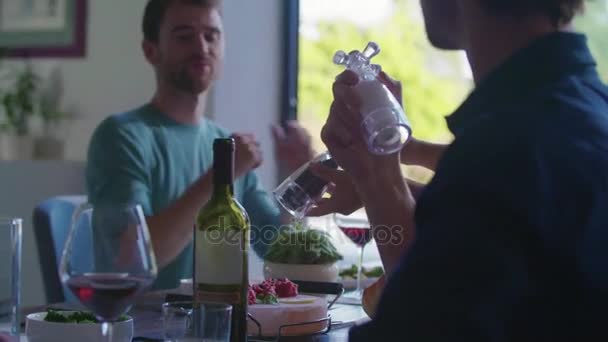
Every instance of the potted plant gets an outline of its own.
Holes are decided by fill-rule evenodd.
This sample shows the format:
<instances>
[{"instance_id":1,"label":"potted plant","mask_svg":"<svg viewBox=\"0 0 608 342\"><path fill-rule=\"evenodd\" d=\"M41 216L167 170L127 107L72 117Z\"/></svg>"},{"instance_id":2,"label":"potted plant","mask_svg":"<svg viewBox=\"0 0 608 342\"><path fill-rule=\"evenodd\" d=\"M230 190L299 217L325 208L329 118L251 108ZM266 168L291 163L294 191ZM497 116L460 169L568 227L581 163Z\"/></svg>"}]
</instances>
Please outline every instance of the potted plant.
<instances>
[{"instance_id":1,"label":"potted plant","mask_svg":"<svg viewBox=\"0 0 608 342\"><path fill-rule=\"evenodd\" d=\"M0 126L2 141L0 142L2 155L3 159L31 158L33 149L33 140L29 133L29 120L35 114L36 100L36 93L38 89L39 78L29 65L24 69L9 77L14 77L13 83L6 89L0 90L0 105L3 110L3 120Z\"/></svg>"},{"instance_id":2,"label":"potted plant","mask_svg":"<svg viewBox=\"0 0 608 342\"><path fill-rule=\"evenodd\" d=\"M9 84L0 88L0 159L63 159L64 151L65 121L74 117L67 112L61 109L61 100L63 92L61 75L58 68L54 69L47 79L43 80L34 70L28 62L23 69L1 68L0 85ZM30 129L30 124L33 118L38 119L34 123L34 133ZM2 52L0 49L0 64Z\"/></svg>"},{"instance_id":3,"label":"potted plant","mask_svg":"<svg viewBox=\"0 0 608 342\"><path fill-rule=\"evenodd\" d=\"M329 235L325 232L305 226L302 222L294 222L289 229L280 232L278 237L271 245L264 258L264 278L286 278L295 280L327 282L335 282L338 277L338 269L336 262L343 258L333 244Z\"/></svg>"}]
</instances>

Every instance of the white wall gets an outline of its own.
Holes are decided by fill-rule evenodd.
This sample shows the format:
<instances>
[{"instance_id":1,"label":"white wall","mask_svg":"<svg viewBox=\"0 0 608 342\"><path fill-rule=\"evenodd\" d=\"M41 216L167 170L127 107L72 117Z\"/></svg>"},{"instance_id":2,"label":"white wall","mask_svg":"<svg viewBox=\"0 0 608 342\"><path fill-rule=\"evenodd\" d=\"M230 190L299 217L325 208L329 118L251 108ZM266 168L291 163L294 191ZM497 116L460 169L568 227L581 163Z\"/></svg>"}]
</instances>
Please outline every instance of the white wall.
<instances>
[{"instance_id":1,"label":"white wall","mask_svg":"<svg viewBox=\"0 0 608 342\"><path fill-rule=\"evenodd\" d=\"M71 124L66 134L66 159L80 161L86 159L86 151L91 134L100 121L110 114L133 108L149 100L154 89L154 79L152 71L143 58L140 47L141 37L140 22L146 0L89 0L88 40L87 57L83 59L58 59L34 60L34 67L45 75L58 68L64 87L64 104L69 108L73 108L80 117ZM207 111L212 112L215 120L230 130L252 132L259 138L265 157L265 162L259 171L263 184L270 190L276 183L275 166L269 125L279 119L282 43L281 38L281 0L225 0L224 16L227 39L227 54L223 78L216 86L211 99L212 107ZM36 262L29 262L25 269L27 282L24 289L24 304L37 304L41 298L42 290ZM24 253L33 260L37 260L31 225L28 220L24 227L26 237ZM33 195L26 187L23 194L17 191L16 196L31 199ZM55 178L44 177L45 181L59 186L63 183ZM0 208L1 214L11 214L11 207ZM39 174L46 174L46 168L40 165ZM62 192L60 187L53 186L53 192ZM0 177L0 186L4 186L5 179ZM29 182L24 176L18 182ZM59 178L68 175L54 174Z\"/></svg>"},{"instance_id":2,"label":"white wall","mask_svg":"<svg viewBox=\"0 0 608 342\"><path fill-rule=\"evenodd\" d=\"M49 75L53 70L58 70L63 84L64 104L79 116L70 126L67 133L66 160L84 160L89 139L97 124L110 114L131 109L149 100L154 90L154 79L152 70L141 53L141 18L146 0L105 0L89 2L88 40L87 57L83 59L33 59L34 68L44 75ZM260 171L262 181L269 188L276 183L269 124L278 121L280 100L282 41L281 27L282 23L281 0L225 0L224 16L227 45L223 77L216 85L210 101L211 106L208 110L216 121L230 130L252 132L260 139L267 161Z\"/></svg>"},{"instance_id":3,"label":"white wall","mask_svg":"<svg viewBox=\"0 0 608 342\"><path fill-rule=\"evenodd\" d=\"M281 84L283 43L282 38L282 0L225 0L224 5L225 30L227 39L226 56L223 77L215 88L213 102L213 113L217 122L233 131L243 130L255 133L261 143L265 158L265 162L259 171L262 182L268 189L276 184L275 167L270 127L270 123L278 122L280 115L280 88Z\"/></svg>"},{"instance_id":4,"label":"white wall","mask_svg":"<svg viewBox=\"0 0 608 342\"><path fill-rule=\"evenodd\" d=\"M143 58L140 47L141 36L140 22L145 0L105 0L101 1L88 1L89 7L87 56L83 59L33 59L36 69L44 75L58 68L64 92L63 103L80 117L69 126L66 137L66 160L84 160L89 139L97 124L108 115L134 108L150 98L154 88L154 79L151 69Z\"/></svg>"},{"instance_id":5,"label":"white wall","mask_svg":"<svg viewBox=\"0 0 608 342\"><path fill-rule=\"evenodd\" d=\"M271 123L279 122L280 115L280 92L282 64L282 8L281 4L283 0L224 0L224 19L227 44L224 70L222 79L216 84L213 95L211 112L218 123L232 131L244 131L254 133L259 140L264 154L264 164L257 170L261 181L267 189L272 189L277 184L276 165L273 155L273 146L270 127ZM262 261L252 252L250 258L250 269L252 280L262 276Z\"/></svg>"},{"instance_id":6,"label":"white wall","mask_svg":"<svg viewBox=\"0 0 608 342\"><path fill-rule=\"evenodd\" d=\"M22 302L25 306L41 304L45 302L45 297L34 233L32 227L32 218L33 208L39 203L52 196L70 194L84 194L83 162L26 161L17 161L15 162L0 162L0 187L1 191L0 200L0 216L7 217L19 217L23 219L22 263ZM3 264L9 260L2 260Z\"/></svg>"}]
</instances>

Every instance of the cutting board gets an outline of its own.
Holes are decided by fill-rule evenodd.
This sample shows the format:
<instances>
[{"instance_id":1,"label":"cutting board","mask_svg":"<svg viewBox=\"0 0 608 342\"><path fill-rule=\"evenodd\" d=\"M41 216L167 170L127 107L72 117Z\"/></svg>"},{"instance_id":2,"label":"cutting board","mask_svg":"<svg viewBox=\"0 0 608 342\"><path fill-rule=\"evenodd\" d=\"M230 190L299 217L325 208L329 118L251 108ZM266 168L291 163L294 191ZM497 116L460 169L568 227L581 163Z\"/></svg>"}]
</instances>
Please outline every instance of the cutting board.
<instances>
[{"instance_id":1,"label":"cutting board","mask_svg":"<svg viewBox=\"0 0 608 342\"><path fill-rule=\"evenodd\" d=\"M298 295L297 297L287 298L281 298L279 305L263 304L248 305L248 311L260 324L262 328L262 336L278 336L280 327L284 325L300 323L319 320L327 318L327 301L324 297L320 297L304 295ZM317 323L284 328L281 332L281 336L291 336L313 334L325 331L329 322L326 321ZM254 322L248 320L248 332L250 336L258 336L258 329Z\"/></svg>"}]
</instances>

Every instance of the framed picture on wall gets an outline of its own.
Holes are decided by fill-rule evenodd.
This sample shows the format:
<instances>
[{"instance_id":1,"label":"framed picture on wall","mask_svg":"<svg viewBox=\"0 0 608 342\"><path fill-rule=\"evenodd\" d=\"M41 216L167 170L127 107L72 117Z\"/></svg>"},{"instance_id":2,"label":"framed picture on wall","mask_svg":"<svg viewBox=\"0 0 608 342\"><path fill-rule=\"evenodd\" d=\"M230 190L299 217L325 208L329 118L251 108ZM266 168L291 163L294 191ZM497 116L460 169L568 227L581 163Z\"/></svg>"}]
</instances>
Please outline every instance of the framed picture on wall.
<instances>
[{"instance_id":1,"label":"framed picture on wall","mask_svg":"<svg viewBox=\"0 0 608 342\"><path fill-rule=\"evenodd\" d=\"M86 34L87 0L0 0L0 49L4 50L5 56L12 57L84 57L86 53Z\"/></svg>"}]
</instances>

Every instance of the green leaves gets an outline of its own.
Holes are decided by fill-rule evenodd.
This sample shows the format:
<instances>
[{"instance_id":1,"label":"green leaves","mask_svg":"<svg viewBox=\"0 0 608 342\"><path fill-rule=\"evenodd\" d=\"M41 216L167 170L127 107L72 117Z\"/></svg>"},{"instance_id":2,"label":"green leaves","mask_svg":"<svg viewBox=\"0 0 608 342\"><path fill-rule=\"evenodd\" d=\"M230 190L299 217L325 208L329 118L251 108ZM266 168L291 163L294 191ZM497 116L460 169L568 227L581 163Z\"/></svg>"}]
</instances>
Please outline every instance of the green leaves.
<instances>
[{"instance_id":1,"label":"green leaves","mask_svg":"<svg viewBox=\"0 0 608 342\"><path fill-rule=\"evenodd\" d=\"M79 311L66 315L63 314L58 311L53 310L49 309L45 318L45 321L53 322L66 323L98 323L97 319L92 313Z\"/></svg>"},{"instance_id":2,"label":"green leaves","mask_svg":"<svg viewBox=\"0 0 608 342\"><path fill-rule=\"evenodd\" d=\"M264 259L274 263L291 264L331 264L343 258L332 243L329 235L325 232L307 227L301 222L297 222L292 225L291 229L281 232L279 237L270 247Z\"/></svg>"},{"instance_id":3,"label":"green leaves","mask_svg":"<svg viewBox=\"0 0 608 342\"><path fill-rule=\"evenodd\" d=\"M67 314L61 312L56 310L48 309L47 314L44 320L48 322L67 323L76 323L80 324L93 323L100 323L97 319L92 313L83 311L78 311ZM123 315L117 321L125 321L129 319L127 316Z\"/></svg>"},{"instance_id":4,"label":"green leaves","mask_svg":"<svg viewBox=\"0 0 608 342\"><path fill-rule=\"evenodd\" d=\"M33 115L35 110L35 105L36 93L38 89L38 84L40 80L38 75L29 66L17 74L13 85L6 90L3 90L1 94L1 101L4 111L5 121L2 126L14 130L17 135L26 135L29 131L29 117Z\"/></svg>"},{"instance_id":5,"label":"green leaves","mask_svg":"<svg viewBox=\"0 0 608 342\"><path fill-rule=\"evenodd\" d=\"M264 294L259 293L256 297L256 303L259 304L269 304L278 305L279 301L277 296L269 293L265 294Z\"/></svg>"},{"instance_id":6,"label":"green leaves","mask_svg":"<svg viewBox=\"0 0 608 342\"><path fill-rule=\"evenodd\" d=\"M377 266L369 269L362 267L362 274L367 278L378 278L384 274L384 270L381 266ZM357 278L358 270L357 266L353 264L350 268L344 269L339 272L339 276L342 278L350 278L355 279Z\"/></svg>"},{"instance_id":7,"label":"green leaves","mask_svg":"<svg viewBox=\"0 0 608 342\"><path fill-rule=\"evenodd\" d=\"M319 36L300 35L298 101L299 117L313 133L316 137L329 112L332 99L331 87L335 77L344 69L332 63L333 54L340 49L346 51L363 49L369 41L376 41L380 46L382 51L373 62L382 65L383 69L394 78L402 82L404 106L408 117L412 124L414 133L417 138L434 141L447 141L451 139L444 117L454 111L472 85L463 79L464 61L457 53L441 52L431 46L426 36L418 1L412 0L395 0L392 14L386 20L371 27L360 27L351 22L342 20L320 22L316 28ZM318 138L315 142L317 149L325 148ZM332 6L331 1L327 1L325 6Z\"/></svg>"},{"instance_id":8,"label":"green leaves","mask_svg":"<svg viewBox=\"0 0 608 342\"><path fill-rule=\"evenodd\" d=\"M575 20L575 28L588 35L588 43L592 52L598 63L598 70L603 81L608 83L608 37L606 33L608 29L608 1L604 0L597 0L593 1L586 1L584 14L579 16Z\"/></svg>"}]
</instances>

